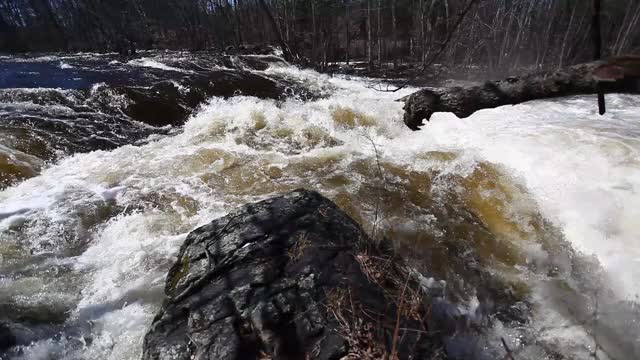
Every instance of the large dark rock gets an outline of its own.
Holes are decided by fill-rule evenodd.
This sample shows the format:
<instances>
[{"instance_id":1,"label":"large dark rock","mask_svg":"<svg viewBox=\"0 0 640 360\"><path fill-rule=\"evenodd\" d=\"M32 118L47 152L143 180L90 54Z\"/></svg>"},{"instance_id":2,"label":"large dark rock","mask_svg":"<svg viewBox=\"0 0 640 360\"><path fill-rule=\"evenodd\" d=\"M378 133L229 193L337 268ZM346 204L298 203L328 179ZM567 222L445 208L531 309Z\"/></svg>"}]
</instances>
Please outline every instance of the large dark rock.
<instances>
[{"instance_id":1,"label":"large dark rock","mask_svg":"<svg viewBox=\"0 0 640 360\"><path fill-rule=\"evenodd\" d=\"M1 323L0 324L0 352L8 349L16 345L16 338L15 336L7 324Z\"/></svg>"},{"instance_id":2,"label":"large dark rock","mask_svg":"<svg viewBox=\"0 0 640 360\"><path fill-rule=\"evenodd\" d=\"M125 95L129 102L124 111L128 116L138 121L155 126L182 125L196 107L212 96L229 97L236 95L244 95L276 99L285 96L285 87L270 79L247 71L225 70L217 70L202 74L196 74L182 80L180 85L174 81L162 81L148 87L123 87L116 89L118 93Z\"/></svg>"},{"instance_id":3,"label":"large dark rock","mask_svg":"<svg viewBox=\"0 0 640 360\"><path fill-rule=\"evenodd\" d=\"M245 206L192 232L181 247L177 260L169 272L165 290L168 297L144 340L143 359L339 359L347 355L353 358L383 359L395 352L400 359L417 358L433 358L437 344L424 330L398 332L400 328L423 329L424 321L415 307L415 301L410 307L408 280L393 281L388 275L393 272L389 263L379 259L371 249L363 250L371 241L358 225L333 203L314 191L298 190L285 195ZM380 271L384 263L388 271ZM398 317L398 309L404 309Z\"/></svg>"},{"instance_id":4,"label":"large dark rock","mask_svg":"<svg viewBox=\"0 0 640 360\"><path fill-rule=\"evenodd\" d=\"M285 65L287 64L282 58L274 55L242 55L237 57L239 58L243 65L250 69L263 71L267 69L274 64Z\"/></svg>"},{"instance_id":5,"label":"large dark rock","mask_svg":"<svg viewBox=\"0 0 640 360\"><path fill-rule=\"evenodd\" d=\"M259 44L242 44L236 47L234 46L229 46L225 48L225 53L239 55L237 54L250 55L272 55L276 53L276 49L271 46Z\"/></svg>"}]
</instances>

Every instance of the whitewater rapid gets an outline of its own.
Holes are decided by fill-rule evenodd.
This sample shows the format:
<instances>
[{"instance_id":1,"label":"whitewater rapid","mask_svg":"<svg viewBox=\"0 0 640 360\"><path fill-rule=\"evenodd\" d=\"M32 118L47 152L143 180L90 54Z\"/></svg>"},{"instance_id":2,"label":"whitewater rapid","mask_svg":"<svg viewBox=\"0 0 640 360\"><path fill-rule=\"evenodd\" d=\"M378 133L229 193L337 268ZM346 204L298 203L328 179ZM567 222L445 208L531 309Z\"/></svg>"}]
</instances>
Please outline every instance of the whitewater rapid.
<instances>
[{"instance_id":1,"label":"whitewater rapid","mask_svg":"<svg viewBox=\"0 0 640 360\"><path fill-rule=\"evenodd\" d=\"M544 216L559 226L567 239L578 250L596 257L609 272L618 292L631 299L640 296L640 195L640 100L637 96L613 95L606 98L611 109L603 116L599 116L590 96L550 101L541 101L481 111L469 118L460 120L451 114L438 114L428 127L425 136L412 137L410 147L421 147L420 142L424 141L435 147L448 147L476 153L477 158L506 166L513 176L518 178L534 197Z\"/></svg>"},{"instance_id":2,"label":"whitewater rapid","mask_svg":"<svg viewBox=\"0 0 640 360\"><path fill-rule=\"evenodd\" d=\"M371 89L372 80L329 76L285 66L271 66L263 75L296 81L324 96L307 102L293 96L284 101L264 100L252 97L212 98L197 111L176 135L161 137L142 145L126 145L110 151L98 151L66 157L44 168L39 175L0 192L0 257L6 268L16 272L0 276L0 292L14 301L62 309L69 314L58 334L24 347L22 358L136 359L140 356L142 339L162 300L165 274L186 235L197 226L202 225L240 205L299 187L315 188L344 207L368 229L372 228L374 199L360 203L349 196L363 190L376 174L375 163L378 158L389 171L380 182L404 182L411 173L433 175L431 192L450 192L470 197L467 204L494 231L515 244L523 254L516 276L530 285L534 314L530 328L559 352L580 358L593 351L590 331L599 331L596 325L563 327L569 315L545 302L552 287L543 268L567 267L563 280L589 308L589 285L610 287L613 308L618 302L637 302L640 291L640 135L640 96L607 95L608 113L600 118L593 97L583 97L530 103L481 111L463 120L449 114L436 114L422 131L412 132L402 124L402 103L395 100L416 90L408 88L393 94ZM539 241L538 216L549 222L580 255L552 254ZM407 219L402 211L384 218L375 226L400 228L409 234L431 230L429 213ZM548 257L583 256L603 268L604 279L591 281L588 274L573 274L571 260L548 261ZM521 344L520 330L497 324L488 339L504 337L516 348ZM606 325L622 331L640 327L638 314L624 311L624 325L615 317ZM628 334L622 343L609 345L624 349L631 360L638 349L639 335ZM539 359L540 351L524 349L518 359ZM487 169L495 186L485 185L481 169ZM405 191L425 192L419 182ZM500 215L484 205L500 203ZM43 261L26 260L42 254Z\"/></svg>"}]
</instances>

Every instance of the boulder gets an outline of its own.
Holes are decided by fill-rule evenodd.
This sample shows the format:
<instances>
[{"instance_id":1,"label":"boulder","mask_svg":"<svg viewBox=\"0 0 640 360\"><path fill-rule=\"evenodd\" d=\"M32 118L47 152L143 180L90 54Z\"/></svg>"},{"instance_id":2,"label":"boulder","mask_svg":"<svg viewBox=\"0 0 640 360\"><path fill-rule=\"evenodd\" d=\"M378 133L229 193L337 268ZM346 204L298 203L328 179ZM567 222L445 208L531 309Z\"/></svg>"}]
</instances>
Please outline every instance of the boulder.
<instances>
[{"instance_id":1,"label":"boulder","mask_svg":"<svg viewBox=\"0 0 640 360\"><path fill-rule=\"evenodd\" d=\"M5 351L12 347L16 345L16 337L13 332L10 328L8 324L0 323L0 352Z\"/></svg>"},{"instance_id":2,"label":"boulder","mask_svg":"<svg viewBox=\"0 0 640 360\"><path fill-rule=\"evenodd\" d=\"M124 110L125 114L136 120L153 126L182 125L195 108L212 96L223 97L231 97L239 94L256 97L277 99L286 95L285 91L286 87L266 77L242 70L217 70L202 74L195 74L183 79L181 86L174 81L161 81L149 86L141 86L137 87L127 86L116 88L117 93L127 97L128 103Z\"/></svg>"},{"instance_id":3,"label":"boulder","mask_svg":"<svg viewBox=\"0 0 640 360\"><path fill-rule=\"evenodd\" d=\"M346 357L354 359L413 358L440 358L437 349L442 346L425 328L426 309L416 292L416 284L393 262L388 249L374 245L362 228L333 203L316 192L304 190L297 190L287 194L245 206L190 233L181 247L176 261L168 273L165 290L167 297L144 339L143 359L338 359Z\"/></svg>"},{"instance_id":4,"label":"boulder","mask_svg":"<svg viewBox=\"0 0 640 360\"><path fill-rule=\"evenodd\" d=\"M282 58L275 55L242 55L238 57L246 67L254 70L263 71L267 69L274 64L283 65L288 65Z\"/></svg>"}]
</instances>

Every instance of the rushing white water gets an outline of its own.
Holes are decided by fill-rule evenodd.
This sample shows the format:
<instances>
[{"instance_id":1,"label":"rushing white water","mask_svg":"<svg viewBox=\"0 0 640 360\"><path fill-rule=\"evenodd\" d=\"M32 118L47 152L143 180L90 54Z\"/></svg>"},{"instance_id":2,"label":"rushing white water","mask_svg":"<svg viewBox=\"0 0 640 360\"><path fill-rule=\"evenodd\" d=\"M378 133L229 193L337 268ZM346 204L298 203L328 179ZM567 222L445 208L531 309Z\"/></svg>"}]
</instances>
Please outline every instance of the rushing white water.
<instances>
[{"instance_id":1,"label":"rushing white water","mask_svg":"<svg viewBox=\"0 0 640 360\"><path fill-rule=\"evenodd\" d=\"M640 98L631 96L608 96L609 111L603 118L598 115L592 98L586 97L565 100L537 102L479 112L471 118L457 121L451 115L439 114L428 129L428 140L423 137L419 141L474 151L482 158L506 166L521 179L537 201L544 215L562 228L565 236L577 250L595 255L612 276L610 280L615 283L618 293L630 298L640 295L640 204Z\"/></svg>"},{"instance_id":2,"label":"rushing white water","mask_svg":"<svg viewBox=\"0 0 640 360\"><path fill-rule=\"evenodd\" d=\"M533 233L527 222L532 207L561 230L566 240L577 250L600 261L616 300L634 300L640 293L640 130L640 96L607 96L609 112L603 117L596 115L595 100L588 97L538 102L481 111L466 119L456 119L452 114L437 114L421 132L411 132L402 123L402 104L394 100L411 92L412 88L388 94L367 88L368 81L328 76L289 67L273 67L264 72L267 76L291 78L326 96L308 103L292 98L283 102L245 97L213 98L185 124L181 133L139 146L127 145L111 151L96 151L65 158L38 175L0 193L0 246L20 249L13 252L60 253L39 266L64 268L64 281L35 273L18 278L0 276L0 292L15 294L15 299L70 307L72 316L66 323L88 331L70 332L66 336L40 340L24 349L23 358L43 359L50 355L91 359L134 359L140 356L142 339L161 301L165 274L187 232L236 206L296 187L316 188L330 197L355 191L370 179L354 169L359 162L375 159L411 171L470 177L480 164L489 162L507 176L507 186L522 186L526 190L510 204L505 216ZM533 328L556 345L556 350L579 358L592 351L589 335L579 326L563 327L563 313L546 303L544 275L522 271L535 290L531 296L536 305ZM517 332L497 325L492 331L518 346ZM522 245L530 258L547 256L538 247ZM526 348L518 358L536 359L540 354ZM454 155L443 160L429 156L435 152ZM624 344L634 344L638 340L629 334ZM19 256L4 254L7 264ZM348 179L336 185L338 174Z\"/></svg>"},{"instance_id":3,"label":"rushing white water","mask_svg":"<svg viewBox=\"0 0 640 360\"><path fill-rule=\"evenodd\" d=\"M135 66L139 66L153 68L170 71L183 72L189 73L190 71L170 66L167 65L154 59L148 58L141 58L135 59L127 62L128 65Z\"/></svg>"}]
</instances>

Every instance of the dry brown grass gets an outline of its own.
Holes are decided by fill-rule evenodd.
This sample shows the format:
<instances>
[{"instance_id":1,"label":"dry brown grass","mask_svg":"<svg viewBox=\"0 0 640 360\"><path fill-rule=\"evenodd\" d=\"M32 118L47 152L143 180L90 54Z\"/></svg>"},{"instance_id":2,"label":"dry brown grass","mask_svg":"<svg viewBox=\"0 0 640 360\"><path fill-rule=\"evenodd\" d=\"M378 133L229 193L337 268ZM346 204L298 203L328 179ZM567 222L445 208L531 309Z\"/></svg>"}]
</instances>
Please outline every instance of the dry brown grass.
<instances>
[{"instance_id":1,"label":"dry brown grass","mask_svg":"<svg viewBox=\"0 0 640 360\"><path fill-rule=\"evenodd\" d=\"M429 332L423 320L428 316L429 308L424 301L424 295L423 290L410 272L406 270L400 262L390 256L381 256L374 251L362 250L355 256L362 271L369 281L379 287L383 292L389 304L389 309L383 313L377 313L370 309L365 308L354 296L351 289L336 288L327 293L326 304L329 313L333 315L339 325L338 332L347 340L349 347L348 353L343 359L395 360L400 358L398 354L401 340L409 333L416 334L420 337L429 336ZM430 358L434 360L443 358L442 352L436 350ZM410 328L406 326L408 321L417 324L422 324L417 328Z\"/></svg>"},{"instance_id":2,"label":"dry brown grass","mask_svg":"<svg viewBox=\"0 0 640 360\"><path fill-rule=\"evenodd\" d=\"M311 245L311 241L308 238L307 234L303 232L299 236L297 240L294 245L289 248L287 253L290 260L296 261L303 255L305 250Z\"/></svg>"},{"instance_id":3,"label":"dry brown grass","mask_svg":"<svg viewBox=\"0 0 640 360\"><path fill-rule=\"evenodd\" d=\"M355 359L372 360L388 359L386 348L376 338L373 325L370 322L364 321L362 317L355 316L357 306L353 302L350 290L338 288L333 288L327 295L327 300L326 305L328 310L337 320L340 327L338 331L348 343L349 347L348 353L341 359L357 360Z\"/></svg>"},{"instance_id":4,"label":"dry brown grass","mask_svg":"<svg viewBox=\"0 0 640 360\"><path fill-rule=\"evenodd\" d=\"M384 288L384 280L388 280L388 276L387 272L393 266L391 258L383 257L372 255L367 252L362 252L356 255L356 260L359 264L362 271L369 281L379 286Z\"/></svg>"}]
</instances>

